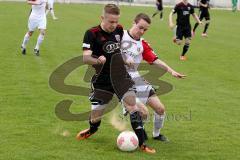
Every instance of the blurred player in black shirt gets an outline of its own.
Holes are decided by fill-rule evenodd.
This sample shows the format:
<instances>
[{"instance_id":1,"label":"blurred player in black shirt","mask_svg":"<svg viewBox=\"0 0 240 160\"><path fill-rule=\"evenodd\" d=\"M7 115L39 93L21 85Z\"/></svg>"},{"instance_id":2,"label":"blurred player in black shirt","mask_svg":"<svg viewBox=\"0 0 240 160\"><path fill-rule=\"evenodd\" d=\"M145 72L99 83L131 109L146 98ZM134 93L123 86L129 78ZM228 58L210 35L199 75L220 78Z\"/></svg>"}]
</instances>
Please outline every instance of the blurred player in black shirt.
<instances>
[{"instance_id":1,"label":"blurred player in black shirt","mask_svg":"<svg viewBox=\"0 0 240 160\"><path fill-rule=\"evenodd\" d=\"M191 29L190 18L190 14L192 14L192 15L197 22L201 24L202 23L194 12L194 8L189 2L188 4L188 0L181 0L183 1L177 4L176 5L171 13L170 12L169 19L169 25L172 30L174 27L173 18L173 14L177 13L176 31L176 35L174 38L174 42L179 45L181 44L183 37L185 38L185 42L182 53L180 57L180 60L186 60L186 56L185 55L189 48L190 43L191 39Z\"/></svg>"},{"instance_id":2,"label":"blurred player in black shirt","mask_svg":"<svg viewBox=\"0 0 240 160\"><path fill-rule=\"evenodd\" d=\"M135 92L133 88L134 83L127 72L124 65L125 63L122 57L120 50L121 45L121 41L123 34L123 30L122 26L117 23L120 17L120 10L116 5L112 4L107 4L104 8L103 13L101 17L101 24L90 29L86 31L83 41L83 59L84 63L91 65L95 68L96 74L92 78L92 83L93 89L91 97L90 95L91 106L92 108L90 117L89 122L90 127L78 133L76 138L80 141L89 137L97 131L100 125L102 116L105 108L112 98L114 94L123 102L127 109L130 114L131 125L137 136L139 141L139 145L140 149L144 152L151 153L155 153L155 149L153 149L145 145L144 141L145 141L143 125L142 119L138 110L136 103L136 97Z\"/></svg>"},{"instance_id":3,"label":"blurred player in black shirt","mask_svg":"<svg viewBox=\"0 0 240 160\"><path fill-rule=\"evenodd\" d=\"M210 22L209 6L209 1L211 0L200 0L199 3L199 19L202 21L204 17L206 21L205 23L204 32L203 30L202 36L205 37L207 36L207 30L209 26ZM196 29L198 27L199 23L196 23L193 29L192 34L194 37Z\"/></svg>"},{"instance_id":4,"label":"blurred player in black shirt","mask_svg":"<svg viewBox=\"0 0 240 160\"><path fill-rule=\"evenodd\" d=\"M160 13L160 20L163 20L163 5L162 0L156 0L156 5L157 9L156 12L151 16L153 17L159 13Z\"/></svg>"}]
</instances>

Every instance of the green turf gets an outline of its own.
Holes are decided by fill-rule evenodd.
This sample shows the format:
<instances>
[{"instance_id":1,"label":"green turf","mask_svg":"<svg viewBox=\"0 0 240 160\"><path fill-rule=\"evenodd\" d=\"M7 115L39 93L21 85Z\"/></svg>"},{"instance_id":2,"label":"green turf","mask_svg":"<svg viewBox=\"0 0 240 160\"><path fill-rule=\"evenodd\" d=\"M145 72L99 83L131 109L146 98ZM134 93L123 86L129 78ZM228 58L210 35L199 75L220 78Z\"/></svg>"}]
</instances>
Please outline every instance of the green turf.
<instances>
[{"instance_id":1,"label":"green turf","mask_svg":"<svg viewBox=\"0 0 240 160\"><path fill-rule=\"evenodd\" d=\"M163 79L174 85L174 90L160 98L166 106L168 115L163 132L172 141L166 145L151 139L147 142L158 150L156 155L149 155L140 152L128 153L121 152L117 149L115 141L119 132L111 126L108 120L109 114L103 119L100 131L88 140L79 142L75 140L75 136L78 131L89 126L87 122L68 122L58 119L55 114L55 104L64 99L71 99L75 101L71 110L76 113L88 111L90 107L87 97L82 97L71 95L65 95L52 90L49 86L48 81L51 74L57 67L72 58L81 55L81 48L84 31L88 28L99 23L102 5L60 4L55 4L55 11L60 20L54 21L48 17L47 35L41 47L41 57L36 57L32 52L37 36L36 32L28 44L26 57L20 54L20 46L24 35L27 29L27 22L30 6L24 3L14 3L0 2L0 65L1 71L0 84L0 160L28 160L37 159L41 160L64 159L74 160L85 159L110 159L160 159L165 160L212 159L239 159L240 141L240 112L239 105L240 93L239 54L240 48L239 41L240 29L239 13L233 13L229 11L211 10L211 24L209 28L209 37L203 39L200 35L203 27L199 28L188 53L188 61L182 62L178 59L182 49L172 43L172 33L167 24L168 15L171 9L165 9L163 22L156 16L153 21L152 26L146 34L145 37L161 58L178 71L185 73L188 77L184 80L177 80L166 74ZM150 7L136 7L122 6L121 22L126 28L130 27L134 16L140 12L152 13L155 9ZM66 79L66 83L78 86L82 84L81 79L84 74L84 67L76 70ZM147 123L146 128L150 136L153 123ZM70 131L70 136L64 137L60 134L65 130Z\"/></svg>"}]
</instances>

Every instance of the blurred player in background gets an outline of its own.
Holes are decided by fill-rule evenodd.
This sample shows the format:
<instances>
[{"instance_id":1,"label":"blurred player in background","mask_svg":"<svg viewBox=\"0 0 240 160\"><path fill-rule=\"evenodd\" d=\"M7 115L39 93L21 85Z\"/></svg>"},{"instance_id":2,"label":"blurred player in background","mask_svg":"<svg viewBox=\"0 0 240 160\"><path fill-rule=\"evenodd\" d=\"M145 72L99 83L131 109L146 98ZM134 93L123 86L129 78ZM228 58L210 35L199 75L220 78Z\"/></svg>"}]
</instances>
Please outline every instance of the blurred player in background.
<instances>
[{"instance_id":1,"label":"blurred player in background","mask_svg":"<svg viewBox=\"0 0 240 160\"><path fill-rule=\"evenodd\" d=\"M54 10L54 6L53 8L54 4L54 0L46 0L48 1L48 5L46 13L46 15L48 15L49 11L51 15L54 20L55 20L59 19L55 16Z\"/></svg>"},{"instance_id":2,"label":"blurred player in background","mask_svg":"<svg viewBox=\"0 0 240 160\"><path fill-rule=\"evenodd\" d=\"M176 5L171 13L170 12L169 19L169 25L172 30L174 27L173 18L173 14L177 13L177 21L175 29L176 35L173 40L176 44L181 45L181 43L184 36L185 40L185 43L183 47L182 54L181 52L180 60L186 60L186 56L185 55L187 52L189 48L191 39L191 30L190 17L190 13L198 23L202 24L198 17L194 12L194 8L189 2L188 4L188 0L182 0L180 3L176 4Z\"/></svg>"},{"instance_id":3,"label":"blurred player in background","mask_svg":"<svg viewBox=\"0 0 240 160\"><path fill-rule=\"evenodd\" d=\"M47 25L45 10L46 12L46 0L37 0L31 1L33 0L28 0L27 3L31 5L32 5L32 7L28 22L28 32L25 34L21 47L22 54L25 55L26 53L26 46L29 40L33 33L36 29L39 29L40 33L38 37L36 45L34 49L34 53L38 56L40 55L39 50L40 46L44 39L46 28L46 23Z\"/></svg>"},{"instance_id":4,"label":"blurred player in background","mask_svg":"<svg viewBox=\"0 0 240 160\"><path fill-rule=\"evenodd\" d=\"M136 94L138 99L137 103L139 108L145 117L147 116L147 108L145 108L145 105L149 105L154 111L154 118L153 139L163 141L168 141L167 137L161 134L160 133L160 129L163 127L165 115L165 108L156 94L154 89L151 84L150 84L142 77L138 71L138 67L143 60L151 64L168 72L173 76L177 78L184 78L185 76L175 71L165 63L159 59L150 46L142 37L149 27L150 27L151 21L150 17L144 13L139 13L135 18L132 27L128 30L124 30L124 34L122 40L122 53L125 60L127 64L127 70L132 79L134 80L137 93ZM123 114L126 115L126 113Z\"/></svg>"},{"instance_id":5,"label":"blurred player in background","mask_svg":"<svg viewBox=\"0 0 240 160\"><path fill-rule=\"evenodd\" d=\"M205 23L204 30L202 34L203 37L207 37L207 30L209 26L210 22L209 6L209 1L211 0L200 0L199 3L199 17L200 21L204 20L202 19L205 18ZM195 25L192 32L192 36L196 35L195 34L195 32L199 24L200 23L195 23Z\"/></svg>"},{"instance_id":6,"label":"blurred player in background","mask_svg":"<svg viewBox=\"0 0 240 160\"><path fill-rule=\"evenodd\" d=\"M237 9L238 0L232 0L232 10L234 13Z\"/></svg>"},{"instance_id":7,"label":"blurred player in background","mask_svg":"<svg viewBox=\"0 0 240 160\"><path fill-rule=\"evenodd\" d=\"M163 20L163 5L162 0L156 0L156 5L157 9L155 13L151 16L154 17L156 16L154 15L158 15L156 14L160 13L160 20Z\"/></svg>"}]
</instances>

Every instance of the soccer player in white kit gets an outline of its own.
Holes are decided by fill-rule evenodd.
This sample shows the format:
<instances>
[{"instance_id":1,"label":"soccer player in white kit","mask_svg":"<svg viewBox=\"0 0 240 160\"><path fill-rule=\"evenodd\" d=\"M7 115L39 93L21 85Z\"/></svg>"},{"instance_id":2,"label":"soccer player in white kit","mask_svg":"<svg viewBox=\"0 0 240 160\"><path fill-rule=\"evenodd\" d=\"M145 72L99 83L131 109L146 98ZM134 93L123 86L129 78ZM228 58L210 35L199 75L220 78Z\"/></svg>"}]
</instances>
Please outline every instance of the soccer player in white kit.
<instances>
[{"instance_id":1,"label":"soccer player in white kit","mask_svg":"<svg viewBox=\"0 0 240 160\"><path fill-rule=\"evenodd\" d=\"M137 69L140 63L144 60L151 64L152 64L165 70L173 76L177 78L183 78L186 76L175 71L165 63L158 58L152 49L146 41L142 38L141 38L148 29L151 23L151 20L148 15L143 13L139 13L135 18L132 26L130 30L124 32L121 45L123 57L124 57L127 65L127 70L130 75L135 82L135 87L137 92L136 94L138 98L137 102L140 110L143 115L148 114L148 112L144 105L149 105L154 111L154 119L153 138L157 140L164 141L168 141L167 137L161 134L160 135L160 130L163 126L165 114L165 108L156 94L154 88L141 77Z\"/></svg>"},{"instance_id":2,"label":"soccer player in white kit","mask_svg":"<svg viewBox=\"0 0 240 160\"><path fill-rule=\"evenodd\" d=\"M55 15L53 6L54 4L54 0L47 0L48 5L47 8L46 15L48 15L49 11L51 15L53 19L53 20L57 20L58 19Z\"/></svg>"},{"instance_id":3,"label":"soccer player in white kit","mask_svg":"<svg viewBox=\"0 0 240 160\"><path fill-rule=\"evenodd\" d=\"M25 55L26 53L26 46L29 40L36 28L39 29L40 33L38 37L36 45L34 49L34 53L38 56L40 55L39 53L39 49L41 44L44 39L46 27L47 22L46 19L46 12L45 14L46 8L46 0L37 0L33 1L29 0L26 2L31 5L32 5L32 9L29 17L28 24L28 31L25 35L21 46L22 54Z\"/></svg>"}]
</instances>

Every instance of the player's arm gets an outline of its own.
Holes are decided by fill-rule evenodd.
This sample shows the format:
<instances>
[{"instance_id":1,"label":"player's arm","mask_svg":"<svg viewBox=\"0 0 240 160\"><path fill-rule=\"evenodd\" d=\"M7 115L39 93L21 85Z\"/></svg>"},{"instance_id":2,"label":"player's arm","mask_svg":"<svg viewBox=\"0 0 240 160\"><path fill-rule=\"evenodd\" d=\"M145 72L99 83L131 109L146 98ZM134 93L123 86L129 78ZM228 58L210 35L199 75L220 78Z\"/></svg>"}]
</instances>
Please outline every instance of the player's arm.
<instances>
[{"instance_id":1,"label":"player's arm","mask_svg":"<svg viewBox=\"0 0 240 160\"><path fill-rule=\"evenodd\" d=\"M200 24L202 24L202 23L199 18L196 14L197 13L193 13L192 15L196 22Z\"/></svg>"},{"instance_id":2,"label":"player's arm","mask_svg":"<svg viewBox=\"0 0 240 160\"><path fill-rule=\"evenodd\" d=\"M169 26L172 30L174 27L173 18L173 14L177 13L176 12L177 7L175 5L175 8L170 12L169 17Z\"/></svg>"},{"instance_id":3,"label":"player's arm","mask_svg":"<svg viewBox=\"0 0 240 160\"><path fill-rule=\"evenodd\" d=\"M159 59L158 58L152 49L149 45L144 39L142 42L142 43L144 51L143 52L143 59L149 63L150 64L152 64L168 72L173 76L177 78L182 78L186 77L186 76L175 71L169 66L164 62Z\"/></svg>"},{"instance_id":4,"label":"player's arm","mask_svg":"<svg viewBox=\"0 0 240 160\"><path fill-rule=\"evenodd\" d=\"M48 3L46 3L45 11L49 10L48 9Z\"/></svg>"},{"instance_id":5,"label":"player's arm","mask_svg":"<svg viewBox=\"0 0 240 160\"><path fill-rule=\"evenodd\" d=\"M158 67L163 69L169 73L173 76L177 78L183 78L187 76L185 75L184 75L180 73L179 73L174 70L164 62L162 60L158 59L156 59L153 63L154 65Z\"/></svg>"},{"instance_id":6,"label":"player's arm","mask_svg":"<svg viewBox=\"0 0 240 160\"><path fill-rule=\"evenodd\" d=\"M84 36L82 48L83 50L83 63L91 65L104 64L106 62L106 58L103 56L96 57L96 58L92 56L94 43L95 43L95 37L92 32L88 30L88 32L87 30Z\"/></svg>"},{"instance_id":7,"label":"player's arm","mask_svg":"<svg viewBox=\"0 0 240 160\"><path fill-rule=\"evenodd\" d=\"M190 15L191 13L193 17L197 23L202 24L202 23L199 18L194 11L194 9L195 8L191 7L190 11Z\"/></svg>"},{"instance_id":8,"label":"player's arm","mask_svg":"<svg viewBox=\"0 0 240 160\"><path fill-rule=\"evenodd\" d=\"M83 53L83 63L91 65L104 64L106 62L106 58L104 56L100 56L97 58L92 57L92 51L90 50L84 50Z\"/></svg>"},{"instance_id":9,"label":"player's arm","mask_svg":"<svg viewBox=\"0 0 240 160\"><path fill-rule=\"evenodd\" d=\"M37 0L27 0L27 3L30 5L40 5L41 3Z\"/></svg>"},{"instance_id":10,"label":"player's arm","mask_svg":"<svg viewBox=\"0 0 240 160\"><path fill-rule=\"evenodd\" d=\"M135 67L134 66L134 59L129 55L123 53L122 55L124 62L124 64L131 68Z\"/></svg>"},{"instance_id":11,"label":"player's arm","mask_svg":"<svg viewBox=\"0 0 240 160\"><path fill-rule=\"evenodd\" d=\"M174 12L172 12L174 11L170 12L169 17L169 26L172 30L174 28L173 17Z\"/></svg>"},{"instance_id":12,"label":"player's arm","mask_svg":"<svg viewBox=\"0 0 240 160\"><path fill-rule=\"evenodd\" d=\"M200 2L199 1L199 5L206 8L208 7L208 3L204 4Z\"/></svg>"}]
</instances>

